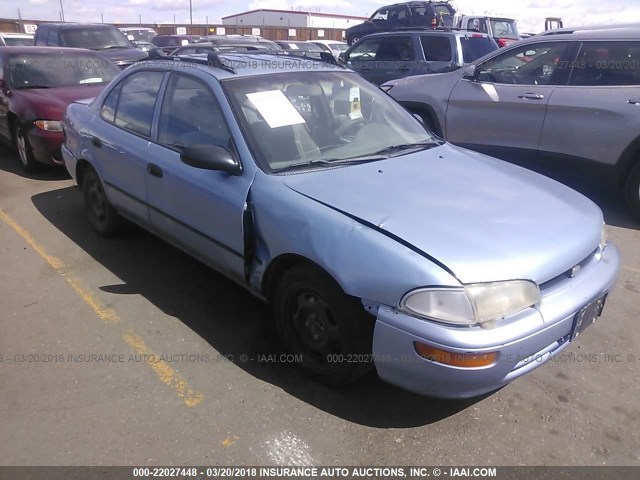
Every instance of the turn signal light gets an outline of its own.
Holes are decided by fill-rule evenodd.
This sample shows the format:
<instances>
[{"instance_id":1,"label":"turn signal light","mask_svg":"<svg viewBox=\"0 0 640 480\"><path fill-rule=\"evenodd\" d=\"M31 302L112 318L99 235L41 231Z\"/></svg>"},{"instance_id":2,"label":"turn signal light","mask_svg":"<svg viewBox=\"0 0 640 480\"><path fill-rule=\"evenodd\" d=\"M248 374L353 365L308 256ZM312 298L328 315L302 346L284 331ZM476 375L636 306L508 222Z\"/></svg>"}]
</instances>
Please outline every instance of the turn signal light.
<instances>
[{"instance_id":1,"label":"turn signal light","mask_svg":"<svg viewBox=\"0 0 640 480\"><path fill-rule=\"evenodd\" d=\"M474 368L490 366L496 362L498 357L498 352L478 353L469 353L451 352L435 348L418 342L414 342L415 351L423 358L438 363L451 366L465 368Z\"/></svg>"}]
</instances>

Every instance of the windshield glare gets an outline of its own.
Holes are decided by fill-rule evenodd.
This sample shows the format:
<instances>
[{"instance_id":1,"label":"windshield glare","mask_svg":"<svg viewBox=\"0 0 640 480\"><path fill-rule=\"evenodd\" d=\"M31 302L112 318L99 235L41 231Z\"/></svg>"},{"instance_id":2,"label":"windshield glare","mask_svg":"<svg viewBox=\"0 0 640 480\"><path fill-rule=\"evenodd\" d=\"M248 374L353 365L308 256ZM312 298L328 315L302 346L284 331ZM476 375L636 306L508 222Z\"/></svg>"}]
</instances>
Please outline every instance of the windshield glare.
<instances>
[{"instance_id":1,"label":"windshield glare","mask_svg":"<svg viewBox=\"0 0 640 480\"><path fill-rule=\"evenodd\" d=\"M496 38L501 38L512 39L519 40L519 34L517 28L516 22L512 20L506 20L492 19L491 22L492 26L492 30Z\"/></svg>"},{"instance_id":2,"label":"windshield glare","mask_svg":"<svg viewBox=\"0 0 640 480\"><path fill-rule=\"evenodd\" d=\"M10 57L8 64L5 68L5 75L14 89L33 88L51 88L97 84L109 82L121 71L107 59L95 54L66 54L62 55L40 54L17 54Z\"/></svg>"},{"instance_id":3,"label":"windshield glare","mask_svg":"<svg viewBox=\"0 0 640 480\"><path fill-rule=\"evenodd\" d=\"M439 140L426 131L420 123L383 92L354 73L333 71L329 72L292 72L231 79L222 82L258 163L272 170L280 170L308 162L324 161L336 162L370 156L372 161L380 159L379 152L393 146L421 143L438 144ZM410 152L411 148L396 153Z\"/></svg>"},{"instance_id":4,"label":"windshield glare","mask_svg":"<svg viewBox=\"0 0 640 480\"><path fill-rule=\"evenodd\" d=\"M106 28L98 27L96 28L76 28L63 30L61 34L64 46L71 47L85 48L93 50L100 50L112 47L132 48L132 45L122 32L116 28Z\"/></svg>"}]
</instances>

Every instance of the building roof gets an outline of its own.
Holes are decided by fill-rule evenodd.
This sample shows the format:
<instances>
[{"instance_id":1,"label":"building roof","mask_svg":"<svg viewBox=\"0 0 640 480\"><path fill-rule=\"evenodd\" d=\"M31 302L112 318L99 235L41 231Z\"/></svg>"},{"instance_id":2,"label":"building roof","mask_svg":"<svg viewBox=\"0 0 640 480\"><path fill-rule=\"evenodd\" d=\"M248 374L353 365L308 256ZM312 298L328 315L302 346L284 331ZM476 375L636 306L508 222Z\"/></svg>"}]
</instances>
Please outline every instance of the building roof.
<instances>
[{"instance_id":1,"label":"building roof","mask_svg":"<svg viewBox=\"0 0 640 480\"><path fill-rule=\"evenodd\" d=\"M288 14L296 14L308 16L314 16L334 18L344 18L361 20L365 20L369 17L363 17L359 16L336 14L304 11L288 10L266 9L257 9L221 17L223 20L238 17L253 13L260 12L270 12Z\"/></svg>"}]
</instances>

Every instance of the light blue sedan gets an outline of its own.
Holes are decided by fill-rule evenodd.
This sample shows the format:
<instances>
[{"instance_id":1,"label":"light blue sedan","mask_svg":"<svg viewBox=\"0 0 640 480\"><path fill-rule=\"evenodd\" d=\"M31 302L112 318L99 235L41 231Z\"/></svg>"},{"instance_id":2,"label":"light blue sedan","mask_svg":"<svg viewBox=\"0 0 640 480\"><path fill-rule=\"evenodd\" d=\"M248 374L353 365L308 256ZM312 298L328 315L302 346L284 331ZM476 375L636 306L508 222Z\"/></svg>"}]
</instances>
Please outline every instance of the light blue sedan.
<instances>
[{"instance_id":1,"label":"light blue sedan","mask_svg":"<svg viewBox=\"0 0 640 480\"><path fill-rule=\"evenodd\" d=\"M62 150L66 167L83 190L89 222L102 235L114 234L126 217L216 269L272 306L277 330L286 347L303 358L302 367L325 383L342 384L354 381L374 366L382 380L421 394L453 398L471 397L492 391L538 367L570 345L599 316L620 268L617 246L607 242L602 214L595 204L569 188L530 171L444 143L384 93L351 71L323 63L268 54L235 55L145 61L122 72L95 100L71 104L64 121L65 143Z\"/></svg>"}]
</instances>

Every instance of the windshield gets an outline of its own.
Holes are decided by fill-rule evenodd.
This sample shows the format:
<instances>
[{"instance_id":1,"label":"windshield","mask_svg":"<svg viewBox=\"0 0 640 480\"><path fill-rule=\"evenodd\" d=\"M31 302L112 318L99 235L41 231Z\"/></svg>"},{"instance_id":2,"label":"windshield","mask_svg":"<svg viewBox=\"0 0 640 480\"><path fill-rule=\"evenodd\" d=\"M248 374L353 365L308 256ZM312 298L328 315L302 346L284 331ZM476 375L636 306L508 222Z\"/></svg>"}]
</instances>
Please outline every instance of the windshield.
<instances>
[{"instance_id":1,"label":"windshield","mask_svg":"<svg viewBox=\"0 0 640 480\"><path fill-rule=\"evenodd\" d=\"M334 44L331 44L329 45L332 50L341 51L339 52L345 51L347 50L349 46L345 43L338 43Z\"/></svg>"},{"instance_id":2,"label":"windshield","mask_svg":"<svg viewBox=\"0 0 640 480\"><path fill-rule=\"evenodd\" d=\"M499 38L503 38L510 39L519 40L519 34L517 28L516 22L514 20L500 19L491 19L492 30L494 37Z\"/></svg>"},{"instance_id":3,"label":"windshield","mask_svg":"<svg viewBox=\"0 0 640 480\"><path fill-rule=\"evenodd\" d=\"M90 53L67 53L54 55L30 53L26 54L16 54L11 56L5 69L5 74L10 84L14 89L37 88L50 88L98 84L110 82L120 71L113 63L101 56Z\"/></svg>"},{"instance_id":4,"label":"windshield","mask_svg":"<svg viewBox=\"0 0 640 480\"><path fill-rule=\"evenodd\" d=\"M470 35L472 36L459 37L462 49L463 57L463 63L469 63L490 53L498 49L499 48L494 40L488 37Z\"/></svg>"},{"instance_id":5,"label":"windshield","mask_svg":"<svg viewBox=\"0 0 640 480\"><path fill-rule=\"evenodd\" d=\"M134 29L132 30L124 30L123 33L127 36L132 35L134 41L143 42L150 42L158 34L154 30L140 29Z\"/></svg>"},{"instance_id":6,"label":"windshield","mask_svg":"<svg viewBox=\"0 0 640 480\"><path fill-rule=\"evenodd\" d=\"M130 42L121 31L114 27L110 28L106 27L97 27L93 28L83 28L63 29L61 34L63 45L69 47L85 48L93 50L101 50L109 48L133 48Z\"/></svg>"},{"instance_id":7,"label":"windshield","mask_svg":"<svg viewBox=\"0 0 640 480\"><path fill-rule=\"evenodd\" d=\"M4 39L6 46L34 46L34 39L31 37L4 37Z\"/></svg>"},{"instance_id":8,"label":"windshield","mask_svg":"<svg viewBox=\"0 0 640 480\"><path fill-rule=\"evenodd\" d=\"M440 144L440 140L428 133L419 122L382 91L353 72L321 72L297 71L223 80L223 84L251 148L259 164L273 171L297 168L301 165L321 164L327 166L347 161L374 161L417 149Z\"/></svg>"}]
</instances>

